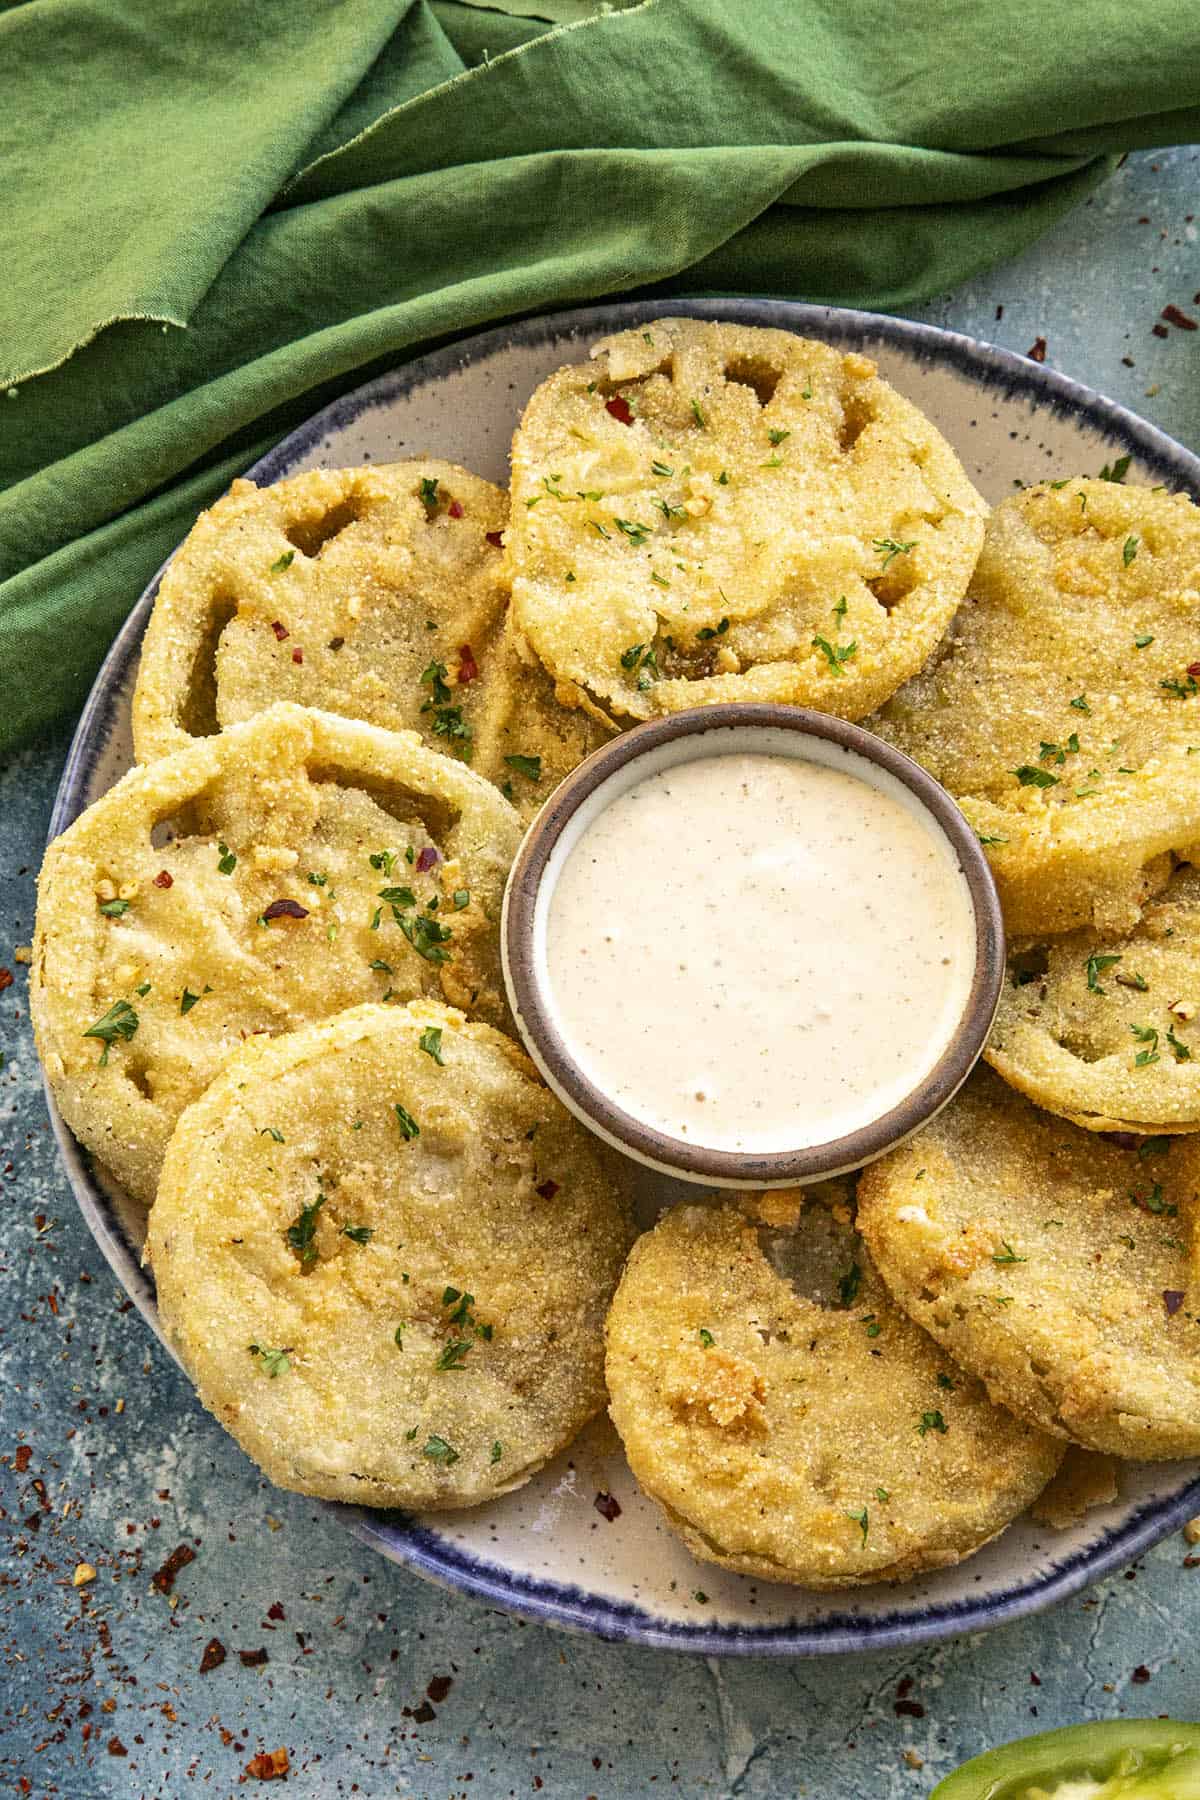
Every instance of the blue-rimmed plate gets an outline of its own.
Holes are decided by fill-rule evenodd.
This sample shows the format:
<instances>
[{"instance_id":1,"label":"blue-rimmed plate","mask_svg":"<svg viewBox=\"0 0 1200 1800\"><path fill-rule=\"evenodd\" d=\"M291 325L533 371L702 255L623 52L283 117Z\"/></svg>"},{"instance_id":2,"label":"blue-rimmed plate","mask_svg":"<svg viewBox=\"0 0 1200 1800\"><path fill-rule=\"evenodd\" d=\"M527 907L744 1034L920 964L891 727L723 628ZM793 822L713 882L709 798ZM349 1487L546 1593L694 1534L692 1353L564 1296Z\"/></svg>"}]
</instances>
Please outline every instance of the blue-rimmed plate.
<instances>
[{"instance_id":1,"label":"blue-rimmed plate","mask_svg":"<svg viewBox=\"0 0 1200 1800\"><path fill-rule=\"evenodd\" d=\"M335 1508L360 1539L423 1575L519 1614L611 1638L706 1653L817 1654L908 1645L990 1625L1046 1607L1128 1561L1200 1509L1200 1468L1195 1464L1127 1465L1120 1499L1062 1532L1023 1519L969 1562L900 1587L877 1587L846 1597L816 1595L735 1576L694 1562L635 1487L610 1428L599 1423L529 1486L469 1515L414 1517ZM613 306L576 311L492 331L408 364L326 407L247 472L263 484L306 469L431 453L504 483L512 426L534 385L564 361L578 359L596 337L665 314L684 312L794 330L863 351L941 427L985 496L994 501L1033 478L1091 472L1128 455L1130 479L1200 494L1200 460L1113 402L1020 357L932 327L847 311L745 300ZM135 607L97 679L69 754L50 829L55 835L113 783L132 761L129 710L138 654L156 582ZM150 1326L158 1330L152 1283L138 1262L145 1218L90 1165L51 1105L52 1118L75 1195L97 1242ZM621 1512L610 1519L593 1504L599 1491L614 1496Z\"/></svg>"}]
</instances>

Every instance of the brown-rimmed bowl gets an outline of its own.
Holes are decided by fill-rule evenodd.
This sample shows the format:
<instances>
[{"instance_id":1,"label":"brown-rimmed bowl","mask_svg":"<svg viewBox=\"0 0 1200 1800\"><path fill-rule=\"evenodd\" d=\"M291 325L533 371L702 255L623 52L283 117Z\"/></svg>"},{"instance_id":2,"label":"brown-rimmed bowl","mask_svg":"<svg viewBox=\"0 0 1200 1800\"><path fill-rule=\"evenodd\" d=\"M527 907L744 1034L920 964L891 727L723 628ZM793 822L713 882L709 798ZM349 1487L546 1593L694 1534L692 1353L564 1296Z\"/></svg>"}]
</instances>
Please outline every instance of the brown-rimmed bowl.
<instances>
[{"instance_id":1,"label":"brown-rimmed bowl","mask_svg":"<svg viewBox=\"0 0 1200 1800\"><path fill-rule=\"evenodd\" d=\"M913 1134L953 1097L981 1055L999 1004L1005 966L1004 930L996 886L976 835L948 793L918 764L859 726L811 710L783 705L748 703L700 707L636 726L592 754L554 792L531 824L514 861L505 894L501 934L504 975L510 1004L526 1048L552 1090L587 1127L619 1152L660 1173L710 1188L767 1188L800 1185L859 1168ZM861 1128L814 1145L758 1152L711 1148L668 1135L622 1108L583 1070L556 1018L546 951L547 920L558 872L590 821L638 781L682 761L752 751L801 757L846 770L881 787L901 784L945 840L965 877L975 922L974 968L964 1011L941 1056L904 1099Z\"/></svg>"}]
</instances>

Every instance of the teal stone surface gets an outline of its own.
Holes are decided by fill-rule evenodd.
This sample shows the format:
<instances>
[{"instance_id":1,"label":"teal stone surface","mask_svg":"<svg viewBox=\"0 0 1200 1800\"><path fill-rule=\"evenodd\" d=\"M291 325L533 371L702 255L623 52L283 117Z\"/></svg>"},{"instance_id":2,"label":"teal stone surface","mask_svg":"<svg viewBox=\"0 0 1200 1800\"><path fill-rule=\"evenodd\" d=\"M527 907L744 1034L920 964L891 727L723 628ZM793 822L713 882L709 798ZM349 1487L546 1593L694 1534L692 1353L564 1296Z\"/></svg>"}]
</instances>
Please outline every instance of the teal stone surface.
<instances>
[{"instance_id":1,"label":"teal stone surface","mask_svg":"<svg viewBox=\"0 0 1200 1800\"><path fill-rule=\"evenodd\" d=\"M664 1792L784 1800L920 1800L956 1763L1001 1740L1061 1724L1124 1716L1200 1717L1195 1646L1200 1605L1200 1559L1177 1533L1136 1565L1039 1617L917 1651L808 1661L697 1659L566 1636L439 1591L381 1560L305 1499L271 1489L211 1419L126 1300L85 1230L55 1157L26 1016L26 970L14 953L31 940L36 870L69 732L0 768L0 964L16 978L0 995L0 1782L0 1793L122 1800L260 1792L247 1766L258 1753L286 1749L291 1770L275 1791L303 1800L358 1794L369 1800L491 1800L537 1793L563 1800L615 1800ZM1089 202L1023 257L922 308L916 316L1026 353L1044 340L1045 362L1120 400L1193 448L1200 448L1200 334L1159 319L1168 304L1200 318L1196 149L1134 156Z\"/></svg>"}]
</instances>

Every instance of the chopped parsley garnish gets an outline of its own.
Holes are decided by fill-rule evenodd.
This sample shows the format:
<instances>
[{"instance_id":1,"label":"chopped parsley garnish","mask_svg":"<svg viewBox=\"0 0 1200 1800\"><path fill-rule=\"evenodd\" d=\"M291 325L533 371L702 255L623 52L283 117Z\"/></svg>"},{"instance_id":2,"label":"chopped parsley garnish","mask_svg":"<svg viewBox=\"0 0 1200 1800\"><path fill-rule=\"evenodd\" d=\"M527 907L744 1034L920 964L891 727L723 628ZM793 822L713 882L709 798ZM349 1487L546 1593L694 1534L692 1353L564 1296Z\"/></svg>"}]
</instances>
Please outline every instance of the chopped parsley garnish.
<instances>
[{"instance_id":1,"label":"chopped parsley garnish","mask_svg":"<svg viewBox=\"0 0 1200 1800\"><path fill-rule=\"evenodd\" d=\"M395 1328L393 1340L398 1349L403 1350L403 1338L407 1325L407 1321L401 1321ZM415 1436L415 1429L405 1435L410 1439Z\"/></svg>"},{"instance_id":2,"label":"chopped parsley garnish","mask_svg":"<svg viewBox=\"0 0 1200 1800\"><path fill-rule=\"evenodd\" d=\"M311 1205L303 1207L294 1222L286 1229L285 1238L290 1248L299 1258L302 1272L307 1273L316 1262L318 1255L316 1240L317 1218L326 1201L326 1196L319 1192L316 1200Z\"/></svg>"},{"instance_id":3,"label":"chopped parsley garnish","mask_svg":"<svg viewBox=\"0 0 1200 1800\"><path fill-rule=\"evenodd\" d=\"M844 617L848 609L848 603L847 598L843 595L831 610L834 616L838 618Z\"/></svg>"},{"instance_id":4,"label":"chopped parsley garnish","mask_svg":"<svg viewBox=\"0 0 1200 1800\"><path fill-rule=\"evenodd\" d=\"M220 873L224 875L232 874L237 864L237 857L223 840L218 842L219 859L217 866Z\"/></svg>"},{"instance_id":5,"label":"chopped parsley garnish","mask_svg":"<svg viewBox=\"0 0 1200 1800\"><path fill-rule=\"evenodd\" d=\"M442 1028L428 1027L419 1035L419 1048L427 1054L440 1066L444 1066L444 1061L441 1052Z\"/></svg>"},{"instance_id":6,"label":"chopped parsley garnish","mask_svg":"<svg viewBox=\"0 0 1200 1800\"><path fill-rule=\"evenodd\" d=\"M727 471L723 469L719 474L717 478L717 484L723 486L729 485L730 479Z\"/></svg>"},{"instance_id":7,"label":"chopped parsley garnish","mask_svg":"<svg viewBox=\"0 0 1200 1800\"><path fill-rule=\"evenodd\" d=\"M637 670L638 674L636 686L641 691L645 691L660 677L656 657L656 652L653 646L640 643L631 646L621 653L620 660L622 668L630 671Z\"/></svg>"},{"instance_id":8,"label":"chopped parsley garnish","mask_svg":"<svg viewBox=\"0 0 1200 1800\"><path fill-rule=\"evenodd\" d=\"M1171 1048L1176 1062L1183 1062L1192 1060L1192 1053L1189 1047L1176 1036L1173 1025L1166 1031L1166 1041Z\"/></svg>"},{"instance_id":9,"label":"chopped parsley garnish","mask_svg":"<svg viewBox=\"0 0 1200 1800\"><path fill-rule=\"evenodd\" d=\"M1132 535L1126 538L1123 548L1123 563L1127 568L1138 554L1139 539Z\"/></svg>"},{"instance_id":10,"label":"chopped parsley garnish","mask_svg":"<svg viewBox=\"0 0 1200 1800\"><path fill-rule=\"evenodd\" d=\"M454 910L460 911L465 909L470 904L470 891L466 889L459 889L453 891L452 900Z\"/></svg>"},{"instance_id":11,"label":"chopped parsley garnish","mask_svg":"<svg viewBox=\"0 0 1200 1800\"><path fill-rule=\"evenodd\" d=\"M948 1428L940 1410L930 1410L922 1413L917 1429L922 1438L930 1431L934 1431L944 1435Z\"/></svg>"},{"instance_id":12,"label":"chopped parsley garnish","mask_svg":"<svg viewBox=\"0 0 1200 1800\"><path fill-rule=\"evenodd\" d=\"M99 910L103 915L115 918L123 916L129 909L131 903L127 900L118 898L100 904Z\"/></svg>"},{"instance_id":13,"label":"chopped parsley garnish","mask_svg":"<svg viewBox=\"0 0 1200 1800\"><path fill-rule=\"evenodd\" d=\"M857 1261L852 1261L848 1269L840 1275L837 1285L839 1304L842 1308L848 1308L853 1305L861 1284L862 1270Z\"/></svg>"},{"instance_id":14,"label":"chopped parsley garnish","mask_svg":"<svg viewBox=\"0 0 1200 1800\"><path fill-rule=\"evenodd\" d=\"M259 1359L260 1367L269 1377L274 1378L290 1368L290 1349L282 1348L271 1348L254 1343L247 1346L249 1353Z\"/></svg>"},{"instance_id":15,"label":"chopped parsley garnish","mask_svg":"<svg viewBox=\"0 0 1200 1800\"><path fill-rule=\"evenodd\" d=\"M139 1021L138 1014L126 1000L119 1000L112 1005L104 1015L82 1033L85 1038L96 1038L102 1041L104 1046L98 1063L102 1067L107 1065L111 1047L117 1040L130 1041L138 1029Z\"/></svg>"},{"instance_id":16,"label":"chopped parsley garnish","mask_svg":"<svg viewBox=\"0 0 1200 1800\"><path fill-rule=\"evenodd\" d=\"M368 860L371 867L390 877L393 867L399 856L399 851L384 850L370 855Z\"/></svg>"},{"instance_id":17,"label":"chopped parsley garnish","mask_svg":"<svg viewBox=\"0 0 1200 1800\"><path fill-rule=\"evenodd\" d=\"M1043 762L1051 762L1056 765L1064 765L1067 754L1077 754L1080 748L1077 734L1072 732L1064 744L1044 740L1040 742L1039 760Z\"/></svg>"},{"instance_id":18,"label":"chopped parsley garnish","mask_svg":"<svg viewBox=\"0 0 1200 1800\"><path fill-rule=\"evenodd\" d=\"M542 775L541 755L512 754L504 757L505 764L534 783L540 782Z\"/></svg>"},{"instance_id":19,"label":"chopped parsley garnish","mask_svg":"<svg viewBox=\"0 0 1200 1800\"><path fill-rule=\"evenodd\" d=\"M471 746L474 734L472 726L465 721L461 705L434 706L432 728L433 734L447 739L458 747L463 760L469 761L471 757Z\"/></svg>"},{"instance_id":20,"label":"chopped parsley garnish","mask_svg":"<svg viewBox=\"0 0 1200 1800\"><path fill-rule=\"evenodd\" d=\"M1122 986L1142 992L1149 992L1149 984L1143 975L1138 972L1132 973L1121 973L1116 976L1117 982Z\"/></svg>"},{"instance_id":21,"label":"chopped parsley garnish","mask_svg":"<svg viewBox=\"0 0 1200 1800\"><path fill-rule=\"evenodd\" d=\"M706 1349L714 1346L715 1339L712 1333L706 1328L701 1327L698 1334L701 1345Z\"/></svg>"},{"instance_id":22,"label":"chopped parsley garnish","mask_svg":"<svg viewBox=\"0 0 1200 1800\"><path fill-rule=\"evenodd\" d=\"M1157 1216L1176 1217L1178 1213L1178 1206L1164 1199L1162 1184L1155 1182L1152 1186L1150 1193L1144 1196L1138 1195L1133 1189L1129 1190L1129 1197L1132 1204L1144 1212Z\"/></svg>"},{"instance_id":23,"label":"chopped parsley garnish","mask_svg":"<svg viewBox=\"0 0 1200 1800\"><path fill-rule=\"evenodd\" d=\"M417 903L414 891L409 886L394 886L379 890L378 897L396 909L403 908L414 908Z\"/></svg>"},{"instance_id":24,"label":"chopped parsley garnish","mask_svg":"<svg viewBox=\"0 0 1200 1800\"><path fill-rule=\"evenodd\" d=\"M1106 463L1100 472L1098 479L1116 483L1122 483L1131 463L1131 455L1127 455L1118 458L1110 465Z\"/></svg>"},{"instance_id":25,"label":"chopped parsley garnish","mask_svg":"<svg viewBox=\"0 0 1200 1800\"><path fill-rule=\"evenodd\" d=\"M460 1370L474 1344L468 1339L454 1339L445 1344L435 1363L435 1369L439 1371Z\"/></svg>"},{"instance_id":26,"label":"chopped parsley garnish","mask_svg":"<svg viewBox=\"0 0 1200 1800\"><path fill-rule=\"evenodd\" d=\"M812 645L820 650L826 659L833 673L840 676L844 673L844 664L854 657L857 647L856 640L844 645L833 646L824 636L813 636Z\"/></svg>"},{"instance_id":27,"label":"chopped parsley garnish","mask_svg":"<svg viewBox=\"0 0 1200 1800\"><path fill-rule=\"evenodd\" d=\"M1092 710L1087 700L1086 695L1081 693L1068 703L1072 708L1085 714L1090 715Z\"/></svg>"},{"instance_id":28,"label":"chopped parsley garnish","mask_svg":"<svg viewBox=\"0 0 1200 1800\"><path fill-rule=\"evenodd\" d=\"M1001 1240L1001 1251L993 1252L992 1259L993 1263L1000 1266L1027 1262L1029 1258L1017 1254L1010 1243L1006 1240Z\"/></svg>"},{"instance_id":29,"label":"chopped parsley garnish","mask_svg":"<svg viewBox=\"0 0 1200 1800\"><path fill-rule=\"evenodd\" d=\"M693 398L690 403L692 414L697 425L703 429L706 428L707 422L704 414L697 400Z\"/></svg>"},{"instance_id":30,"label":"chopped parsley garnish","mask_svg":"<svg viewBox=\"0 0 1200 1800\"><path fill-rule=\"evenodd\" d=\"M936 1379L938 1387L943 1390L953 1392L956 1388L956 1384L949 1376L942 1372L939 1372Z\"/></svg>"},{"instance_id":31,"label":"chopped parsley garnish","mask_svg":"<svg viewBox=\"0 0 1200 1800\"><path fill-rule=\"evenodd\" d=\"M1089 991L1098 994L1104 994L1107 990L1100 985L1099 976L1106 970L1122 962L1122 954L1112 954L1092 953L1087 959L1086 965L1087 983Z\"/></svg>"},{"instance_id":32,"label":"chopped parsley garnish","mask_svg":"<svg viewBox=\"0 0 1200 1800\"><path fill-rule=\"evenodd\" d=\"M715 627L701 627L697 633L698 641L710 641L715 637L723 635L728 631L730 622L727 616L724 616Z\"/></svg>"},{"instance_id":33,"label":"chopped parsley garnish","mask_svg":"<svg viewBox=\"0 0 1200 1800\"><path fill-rule=\"evenodd\" d=\"M341 1229L341 1234L359 1245L367 1245L374 1233L374 1229L368 1226L345 1224Z\"/></svg>"},{"instance_id":34,"label":"chopped parsley garnish","mask_svg":"<svg viewBox=\"0 0 1200 1800\"><path fill-rule=\"evenodd\" d=\"M1152 1156L1165 1155L1169 1152L1172 1142L1171 1138L1166 1136L1150 1136L1143 1139L1137 1150L1138 1161L1144 1162Z\"/></svg>"},{"instance_id":35,"label":"chopped parsley garnish","mask_svg":"<svg viewBox=\"0 0 1200 1800\"><path fill-rule=\"evenodd\" d=\"M873 540L873 547L877 553L884 557L883 571L886 571L893 559L900 555L909 553L916 548L917 540L906 542L899 542L890 538Z\"/></svg>"},{"instance_id":36,"label":"chopped parsley garnish","mask_svg":"<svg viewBox=\"0 0 1200 1800\"><path fill-rule=\"evenodd\" d=\"M768 431L769 442L776 447L791 435L790 430L777 428L773 428Z\"/></svg>"},{"instance_id":37,"label":"chopped parsley garnish","mask_svg":"<svg viewBox=\"0 0 1200 1800\"><path fill-rule=\"evenodd\" d=\"M671 478L674 474L674 469L659 460L654 460L651 465L651 469L653 474L661 478Z\"/></svg>"},{"instance_id":38,"label":"chopped parsley garnish","mask_svg":"<svg viewBox=\"0 0 1200 1800\"><path fill-rule=\"evenodd\" d=\"M451 700L451 691L446 679L448 673L447 666L438 660L430 663L419 678L422 684L429 684L432 689L431 699L423 703L422 711L428 710L432 706L444 705Z\"/></svg>"},{"instance_id":39,"label":"chopped parsley garnish","mask_svg":"<svg viewBox=\"0 0 1200 1800\"><path fill-rule=\"evenodd\" d=\"M1136 1041L1146 1046L1135 1055L1134 1068L1145 1067L1160 1061L1158 1050L1159 1034L1155 1028L1131 1025L1130 1030Z\"/></svg>"},{"instance_id":40,"label":"chopped parsley garnish","mask_svg":"<svg viewBox=\"0 0 1200 1800\"><path fill-rule=\"evenodd\" d=\"M639 522L616 517L614 522L620 532L626 536L633 545L638 546L645 542L652 532L652 528Z\"/></svg>"},{"instance_id":41,"label":"chopped parsley garnish","mask_svg":"<svg viewBox=\"0 0 1200 1800\"><path fill-rule=\"evenodd\" d=\"M1048 770L1040 767L1025 764L1013 771L1021 786L1034 786L1040 788L1048 788L1058 784L1059 778Z\"/></svg>"},{"instance_id":42,"label":"chopped parsley garnish","mask_svg":"<svg viewBox=\"0 0 1200 1800\"><path fill-rule=\"evenodd\" d=\"M426 477L420 481L419 497L428 515L432 515L436 510L438 505L438 479Z\"/></svg>"},{"instance_id":43,"label":"chopped parsley garnish","mask_svg":"<svg viewBox=\"0 0 1200 1800\"><path fill-rule=\"evenodd\" d=\"M656 585L663 588L669 588L670 584L669 580L655 571L651 571L650 580Z\"/></svg>"},{"instance_id":44,"label":"chopped parsley garnish","mask_svg":"<svg viewBox=\"0 0 1200 1800\"><path fill-rule=\"evenodd\" d=\"M1185 682L1175 679L1162 679L1159 684L1160 688L1175 697L1182 698L1191 697L1200 691L1196 678L1189 673Z\"/></svg>"},{"instance_id":45,"label":"chopped parsley garnish","mask_svg":"<svg viewBox=\"0 0 1200 1800\"><path fill-rule=\"evenodd\" d=\"M1136 635L1133 641L1136 649L1143 649L1149 646L1154 642L1154 638L1153 634L1141 633Z\"/></svg>"},{"instance_id":46,"label":"chopped parsley garnish","mask_svg":"<svg viewBox=\"0 0 1200 1800\"><path fill-rule=\"evenodd\" d=\"M503 1447L501 1442L497 1440L492 1442L490 1457L490 1463L493 1465L500 1461L503 1455Z\"/></svg>"},{"instance_id":47,"label":"chopped parsley garnish","mask_svg":"<svg viewBox=\"0 0 1200 1800\"><path fill-rule=\"evenodd\" d=\"M284 1135L271 1125L260 1129L258 1135L267 1135L275 1142L281 1144L285 1142Z\"/></svg>"},{"instance_id":48,"label":"chopped parsley garnish","mask_svg":"<svg viewBox=\"0 0 1200 1800\"><path fill-rule=\"evenodd\" d=\"M296 553L294 549L290 549L280 555L270 567L269 572L273 574L286 571L294 561Z\"/></svg>"},{"instance_id":49,"label":"chopped parsley garnish","mask_svg":"<svg viewBox=\"0 0 1200 1800\"><path fill-rule=\"evenodd\" d=\"M1006 836L994 833L987 834L976 831L976 834L979 842L983 847L1000 844L1006 844L1010 841Z\"/></svg>"},{"instance_id":50,"label":"chopped parsley garnish","mask_svg":"<svg viewBox=\"0 0 1200 1800\"><path fill-rule=\"evenodd\" d=\"M758 466L764 468L777 468L783 466L783 458L777 454L774 454Z\"/></svg>"},{"instance_id":51,"label":"chopped parsley garnish","mask_svg":"<svg viewBox=\"0 0 1200 1800\"><path fill-rule=\"evenodd\" d=\"M459 1453L443 1438L435 1434L428 1438L423 1448L423 1455L432 1460L448 1467L459 1460Z\"/></svg>"},{"instance_id":52,"label":"chopped parsley garnish","mask_svg":"<svg viewBox=\"0 0 1200 1800\"><path fill-rule=\"evenodd\" d=\"M865 1505L860 1511L846 1511L846 1517L859 1526L862 1536L862 1548L866 1547L868 1539L869 1527L869 1511Z\"/></svg>"},{"instance_id":53,"label":"chopped parsley garnish","mask_svg":"<svg viewBox=\"0 0 1200 1800\"><path fill-rule=\"evenodd\" d=\"M420 1136L420 1128L415 1120L400 1103L394 1103L394 1109L396 1113L400 1132L403 1140L410 1141Z\"/></svg>"},{"instance_id":54,"label":"chopped parsley garnish","mask_svg":"<svg viewBox=\"0 0 1200 1800\"><path fill-rule=\"evenodd\" d=\"M201 995L192 992L185 987L181 995L180 1012L185 1017L195 1005L199 1002Z\"/></svg>"},{"instance_id":55,"label":"chopped parsley garnish","mask_svg":"<svg viewBox=\"0 0 1200 1800\"><path fill-rule=\"evenodd\" d=\"M424 959L432 963L440 964L450 960L450 952L442 947L453 935L450 929L442 925L427 912L421 912L412 917L401 917L398 921L402 932L414 950Z\"/></svg>"},{"instance_id":56,"label":"chopped parsley garnish","mask_svg":"<svg viewBox=\"0 0 1200 1800\"><path fill-rule=\"evenodd\" d=\"M319 887L326 887L328 883L328 875L309 870L307 874L307 879L310 884ZM336 895L331 894L330 898L336 898Z\"/></svg>"},{"instance_id":57,"label":"chopped parsley garnish","mask_svg":"<svg viewBox=\"0 0 1200 1800\"><path fill-rule=\"evenodd\" d=\"M865 1326L867 1337L873 1339L879 1336L881 1332L881 1328L874 1314L867 1315L863 1322Z\"/></svg>"}]
</instances>

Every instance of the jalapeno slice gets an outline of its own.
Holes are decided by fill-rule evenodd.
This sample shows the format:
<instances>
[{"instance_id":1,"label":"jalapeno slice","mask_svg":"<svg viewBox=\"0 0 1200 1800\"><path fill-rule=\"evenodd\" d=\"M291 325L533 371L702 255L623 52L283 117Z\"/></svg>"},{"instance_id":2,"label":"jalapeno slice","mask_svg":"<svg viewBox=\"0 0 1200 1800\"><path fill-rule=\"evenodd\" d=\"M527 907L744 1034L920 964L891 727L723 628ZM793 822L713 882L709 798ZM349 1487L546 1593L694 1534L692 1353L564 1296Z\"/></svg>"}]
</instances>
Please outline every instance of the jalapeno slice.
<instances>
[{"instance_id":1,"label":"jalapeno slice","mask_svg":"<svg viewBox=\"0 0 1200 1800\"><path fill-rule=\"evenodd\" d=\"M1200 1724L1155 1720L1121 1720L1073 1726L1023 1739L997 1748L967 1762L938 1785L929 1800L1200 1800Z\"/></svg>"}]
</instances>

